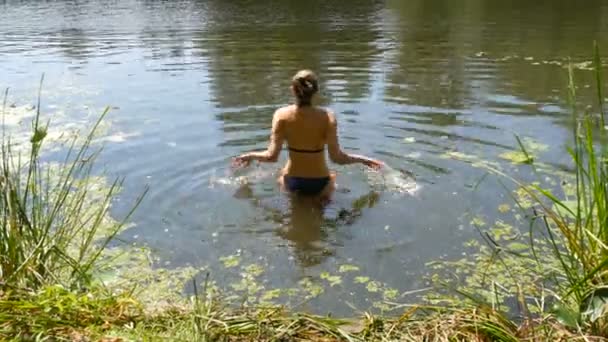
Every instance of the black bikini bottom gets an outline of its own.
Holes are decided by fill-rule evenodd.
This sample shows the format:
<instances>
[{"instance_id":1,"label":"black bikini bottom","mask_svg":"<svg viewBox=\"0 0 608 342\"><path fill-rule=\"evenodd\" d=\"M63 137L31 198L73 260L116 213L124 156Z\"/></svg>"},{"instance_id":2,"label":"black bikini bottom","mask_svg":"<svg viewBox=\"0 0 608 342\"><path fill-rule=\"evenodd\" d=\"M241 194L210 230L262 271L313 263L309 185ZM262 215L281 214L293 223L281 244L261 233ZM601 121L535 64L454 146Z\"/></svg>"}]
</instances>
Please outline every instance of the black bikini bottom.
<instances>
[{"instance_id":1,"label":"black bikini bottom","mask_svg":"<svg viewBox=\"0 0 608 342\"><path fill-rule=\"evenodd\" d=\"M284 183L286 187L290 192L294 192L300 194L309 196L316 195L320 194L325 188L330 181L330 177L312 178L285 176L284 177Z\"/></svg>"}]
</instances>

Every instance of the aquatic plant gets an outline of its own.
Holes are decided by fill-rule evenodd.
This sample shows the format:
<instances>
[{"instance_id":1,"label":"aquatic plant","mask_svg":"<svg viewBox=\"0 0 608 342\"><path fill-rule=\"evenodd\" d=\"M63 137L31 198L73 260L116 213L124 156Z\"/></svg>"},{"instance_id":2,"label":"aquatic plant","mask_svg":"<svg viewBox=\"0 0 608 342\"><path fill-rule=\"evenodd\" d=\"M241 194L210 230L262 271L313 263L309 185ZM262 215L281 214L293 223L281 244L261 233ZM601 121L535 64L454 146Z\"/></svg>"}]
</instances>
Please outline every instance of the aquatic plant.
<instances>
[{"instance_id":1,"label":"aquatic plant","mask_svg":"<svg viewBox=\"0 0 608 342\"><path fill-rule=\"evenodd\" d=\"M546 314L554 315L566 326L575 330L588 331L605 336L608 332L608 144L604 114L602 74L599 50L596 43L593 63L597 88L598 114L594 115L587 111L581 113L578 109L573 67L568 67L568 101L571 107L572 117L572 146L567 149L573 165L572 185L564 179L563 183L570 191L560 191L543 187L538 183L525 183L503 174L498 170L493 171L514 181L519 188L520 198L525 197L528 206L516 201L522 210L531 214L529 247L532 253L525 258L532 258L546 269L553 267L546 275L552 286L546 293L547 298L540 298L541 303L553 303L553 307ZM551 254L556 265L548 266L546 254ZM522 310L529 313L525 300L521 299L519 303ZM517 139L523 154L529 156L527 152L519 139ZM524 294L516 294L522 299Z\"/></svg>"},{"instance_id":2,"label":"aquatic plant","mask_svg":"<svg viewBox=\"0 0 608 342\"><path fill-rule=\"evenodd\" d=\"M23 157L22 152L14 152L10 133L3 124L0 160L0 291L4 288L35 289L43 285L60 284L68 288L79 289L90 284L92 272L102 252L124 225L130 213L121 221L110 220L107 216L111 201L119 190L122 181L116 178L108 187L101 190L96 178L92 176L94 162L99 150L91 147L95 131L107 113L106 108L84 140L71 139L64 159L58 167L41 161L41 148L48 133L48 123L41 123L40 96L39 90L35 116L32 121L27 157ZM8 88L5 93L2 109L4 117L8 94ZM44 81L41 77L40 90Z\"/></svg>"},{"instance_id":3,"label":"aquatic plant","mask_svg":"<svg viewBox=\"0 0 608 342\"><path fill-rule=\"evenodd\" d=\"M573 67L568 68L568 99L572 113L572 146L566 150L572 161L573 174L562 180L562 188L542 186L542 182L522 182L487 162L481 166L502 179L508 179L514 183L513 199L521 213L516 221L521 222L521 217L527 217L530 221L527 229L517 229L500 221L484 229L472 220L486 242L472 258L440 263L439 269L444 270L448 267L455 269L461 285L451 286L471 305L488 309L497 314L505 313L522 321L532 330L546 329L546 321L554 320L574 332L586 332L608 338L608 135L604 115L602 72L597 44L595 48L594 69L597 85L598 113L580 112L577 100ZM521 163L530 164L535 161L520 139L516 137L521 150ZM431 301L463 307L464 303L438 296ZM511 305L505 304L510 299Z\"/></svg>"},{"instance_id":4,"label":"aquatic plant","mask_svg":"<svg viewBox=\"0 0 608 342\"><path fill-rule=\"evenodd\" d=\"M534 219L543 227L554 254L561 266L562 276L555 276L555 282L560 288L559 304L555 312L574 328L580 325L589 325L593 331L608 333L608 140L604 116L602 73L598 46L595 44L594 70L596 79L599 116L595 116L587 111L580 113L577 108L576 89L572 67L568 68L569 81L568 90L573 118L573 146L567 149L574 165L575 181L573 185L575 190L572 197L561 197L550 191L537 186L529 186L523 187L536 202ZM566 317L577 318L572 320Z\"/></svg>"}]
</instances>

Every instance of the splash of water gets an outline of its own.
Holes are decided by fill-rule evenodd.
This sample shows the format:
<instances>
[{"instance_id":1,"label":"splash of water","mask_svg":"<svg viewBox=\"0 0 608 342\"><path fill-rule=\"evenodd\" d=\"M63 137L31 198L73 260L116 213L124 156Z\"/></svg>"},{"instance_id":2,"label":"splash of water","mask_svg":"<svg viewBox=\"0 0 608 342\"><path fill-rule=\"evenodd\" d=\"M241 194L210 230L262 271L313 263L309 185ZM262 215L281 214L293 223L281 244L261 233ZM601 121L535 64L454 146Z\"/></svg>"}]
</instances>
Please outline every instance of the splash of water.
<instances>
[{"instance_id":1,"label":"splash of water","mask_svg":"<svg viewBox=\"0 0 608 342\"><path fill-rule=\"evenodd\" d=\"M406 194L413 196L417 194L421 187L410 173L403 171L394 169L388 165L384 165L380 171L369 171L365 173L371 186L379 187L391 193Z\"/></svg>"},{"instance_id":2,"label":"splash of water","mask_svg":"<svg viewBox=\"0 0 608 342\"><path fill-rule=\"evenodd\" d=\"M209 187L224 186L235 188L248 184L252 184L271 179L276 178L276 170L257 166L234 170L227 168L212 169L209 179ZM413 196L419 191L421 187L416 181L412 175L407 172L395 169L386 165L379 171L370 171L366 172L368 183L373 187L380 188L384 191L400 194L407 194Z\"/></svg>"},{"instance_id":3,"label":"splash of water","mask_svg":"<svg viewBox=\"0 0 608 342\"><path fill-rule=\"evenodd\" d=\"M229 168L217 168L212 170L209 179L209 187L211 188L220 185L220 186L237 187L247 184L256 183L259 181L273 178L276 175L274 170L256 166L236 170L232 170Z\"/></svg>"}]
</instances>

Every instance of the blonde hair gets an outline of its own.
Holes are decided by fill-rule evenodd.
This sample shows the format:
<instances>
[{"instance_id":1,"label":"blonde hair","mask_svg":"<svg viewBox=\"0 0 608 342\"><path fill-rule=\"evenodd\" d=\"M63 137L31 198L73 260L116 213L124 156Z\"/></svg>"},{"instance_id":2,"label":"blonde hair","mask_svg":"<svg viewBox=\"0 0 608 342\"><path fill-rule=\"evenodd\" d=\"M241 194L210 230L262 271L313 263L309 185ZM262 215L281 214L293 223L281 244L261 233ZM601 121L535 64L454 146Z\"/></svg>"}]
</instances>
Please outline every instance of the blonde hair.
<instances>
[{"instance_id":1,"label":"blonde hair","mask_svg":"<svg viewBox=\"0 0 608 342\"><path fill-rule=\"evenodd\" d=\"M311 101L313 96L317 93L319 89L317 77L312 70L299 70L293 77L292 80L292 85L293 89L296 99L296 105L300 107L303 106L307 106L311 105Z\"/></svg>"}]
</instances>

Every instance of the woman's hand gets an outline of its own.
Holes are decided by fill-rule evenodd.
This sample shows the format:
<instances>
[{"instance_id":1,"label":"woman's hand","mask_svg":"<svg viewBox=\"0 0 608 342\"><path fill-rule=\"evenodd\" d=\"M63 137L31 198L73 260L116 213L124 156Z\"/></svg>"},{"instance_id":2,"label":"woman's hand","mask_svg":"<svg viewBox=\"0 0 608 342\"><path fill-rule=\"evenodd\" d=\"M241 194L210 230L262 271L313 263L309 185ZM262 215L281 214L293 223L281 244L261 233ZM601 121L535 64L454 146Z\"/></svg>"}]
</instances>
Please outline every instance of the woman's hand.
<instances>
[{"instance_id":1,"label":"woman's hand","mask_svg":"<svg viewBox=\"0 0 608 342\"><path fill-rule=\"evenodd\" d=\"M365 158L362 162L364 165L376 171L380 170L384 165L381 161L376 160L369 158Z\"/></svg>"},{"instance_id":2,"label":"woman's hand","mask_svg":"<svg viewBox=\"0 0 608 342\"><path fill-rule=\"evenodd\" d=\"M244 168L250 165L252 159L250 155L248 154L243 154L243 155L233 158L232 165L233 168Z\"/></svg>"}]
</instances>

